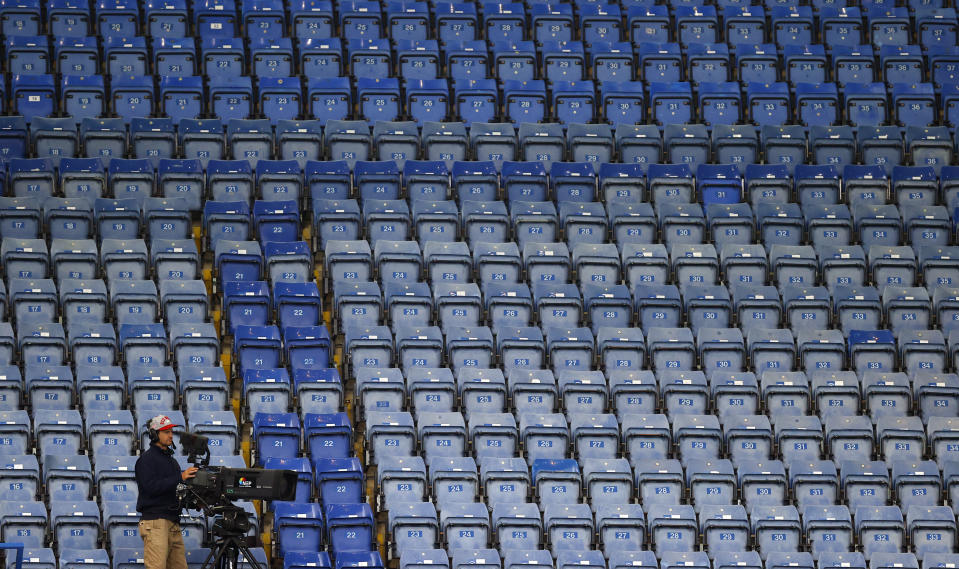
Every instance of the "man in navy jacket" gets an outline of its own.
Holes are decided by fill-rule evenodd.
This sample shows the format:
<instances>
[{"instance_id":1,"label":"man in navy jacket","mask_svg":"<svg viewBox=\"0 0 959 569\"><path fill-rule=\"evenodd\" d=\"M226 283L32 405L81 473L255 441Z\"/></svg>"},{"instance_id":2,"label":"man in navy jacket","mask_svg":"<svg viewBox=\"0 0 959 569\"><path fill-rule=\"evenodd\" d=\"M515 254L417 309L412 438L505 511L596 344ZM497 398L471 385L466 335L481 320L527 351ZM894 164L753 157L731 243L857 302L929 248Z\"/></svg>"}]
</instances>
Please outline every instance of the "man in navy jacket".
<instances>
[{"instance_id":1,"label":"man in navy jacket","mask_svg":"<svg viewBox=\"0 0 959 569\"><path fill-rule=\"evenodd\" d=\"M198 468L194 467L181 471L179 464L173 456L173 430L176 426L168 416L159 415L149 419L148 428L151 442L150 446L137 460L135 470L139 492L136 509L140 513L139 532L144 544L144 563L146 569L187 569L184 546L179 521L180 508L176 493L178 484L194 477Z\"/></svg>"}]
</instances>

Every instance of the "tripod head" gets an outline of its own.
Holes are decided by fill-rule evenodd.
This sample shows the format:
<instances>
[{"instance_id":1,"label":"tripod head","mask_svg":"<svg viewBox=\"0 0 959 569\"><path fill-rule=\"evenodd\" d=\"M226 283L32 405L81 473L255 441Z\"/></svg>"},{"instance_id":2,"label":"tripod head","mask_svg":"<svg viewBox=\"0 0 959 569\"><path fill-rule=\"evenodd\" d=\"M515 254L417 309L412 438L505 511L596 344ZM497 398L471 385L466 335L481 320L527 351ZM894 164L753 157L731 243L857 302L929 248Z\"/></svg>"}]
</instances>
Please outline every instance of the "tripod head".
<instances>
[{"instance_id":1,"label":"tripod head","mask_svg":"<svg viewBox=\"0 0 959 569\"><path fill-rule=\"evenodd\" d=\"M217 516L212 525L212 532L215 538L223 538L230 537L241 538L247 535L252 526L247 512L241 508L232 504L227 505L215 506L210 510L213 516Z\"/></svg>"}]
</instances>

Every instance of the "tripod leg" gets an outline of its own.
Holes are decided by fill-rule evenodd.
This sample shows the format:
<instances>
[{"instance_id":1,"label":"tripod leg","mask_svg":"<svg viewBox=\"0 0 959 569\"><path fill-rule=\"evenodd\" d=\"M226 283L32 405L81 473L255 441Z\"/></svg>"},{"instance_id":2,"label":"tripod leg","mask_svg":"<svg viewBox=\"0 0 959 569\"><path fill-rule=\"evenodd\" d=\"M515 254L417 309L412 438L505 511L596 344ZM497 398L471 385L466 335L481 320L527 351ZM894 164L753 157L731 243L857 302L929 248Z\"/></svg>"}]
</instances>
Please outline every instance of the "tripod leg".
<instances>
[{"instance_id":1,"label":"tripod leg","mask_svg":"<svg viewBox=\"0 0 959 569\"><path fill-rule=\"evenodd\" d=\"M203 564L200 565L201 569L207 569L215 564L216 564L216 560L212 558L216 553L216 548L212 548L209 553L206 554L206 559L203 560Z\"/></svg>"},{"instance_id":2,"label":"tripod leg","mask_svg":"<svg viewBox=\"0 0 959 569\"><path fill-rule=\"evenodd\" d=\"M212 569L225 569L227 559L228 552L226 551L226 547L221 545L222 546L217 547L216 554L212 565Z\"/></svg>"},{"instance_id":3,"label":"tripod leg","mask_svg":"<svg viewBox=\"0 0 959 569\"><path fill-rule=\"evenodd\" d=\"M227 569L227 563L231 554L229 550L234 547L231 544L224 542L214 544L204 563L200 569ZM235 547L233 556L234 560L233 565L235 568Z\"/></svg>"},{"instance_id":4,"label":"tripod leg","mask_svg":"<svg viewBox=\"0 0 959 569\"><path fill-rule=\"evenodd\" d=\"M201 565L201 568L206 568L210 566L211 560L212 559L213 559L216 552L216 549L212 548L211 549L210 551Z\"/></svg>"},{"instance_id":5,"label":"tripod leg","mask_svg":"<svg viewBox=\"0 0 959 569\"><path fill-rule=\"evenodd\" d=\"M238 560L239 554L239 550L236 544L231 543L227 551L225 552L226 556L224 566L222 569L239 569L239 564Z\"/></svg>"},{"instance_id":6,"label":"tripod leg","mask_svg":"<svg viewBox=\"0 0 959 569\"><path fill-rule=\"evenodd\" d=\"M239 550L244 556L245 560L249 562L251 569L266 569L268 568L263 568L253 555L249 548L245 545L239 545ZM239 567L234 568L239 569Z\"/></svg>"}]
</instances>

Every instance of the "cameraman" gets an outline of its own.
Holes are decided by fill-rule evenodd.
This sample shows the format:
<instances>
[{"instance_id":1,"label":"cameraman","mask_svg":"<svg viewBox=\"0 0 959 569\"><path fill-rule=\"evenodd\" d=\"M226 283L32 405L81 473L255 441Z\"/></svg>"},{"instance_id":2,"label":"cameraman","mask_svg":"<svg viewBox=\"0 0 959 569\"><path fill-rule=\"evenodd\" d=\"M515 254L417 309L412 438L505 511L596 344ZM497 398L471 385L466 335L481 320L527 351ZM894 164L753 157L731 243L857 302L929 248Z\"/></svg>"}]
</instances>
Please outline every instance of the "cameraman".
<instances>
[{"instance_id":1,"label":"cameraman","mask_svg":"<svg viewBox=\"0 0 959 569\"><path fill-rule=\"evenodd\" d=\"M180 506L176 493L178 484L194 477L198 469L191 467L181 472L179 464L173 456L173 428L176 426L168 416L158 415L149 420L148 429L151 445L137 460L135 470L139 493L136 508L141 515L139 532L144 544L144 561L146 569L187 569L184 546L179 523Z\"/></svg>"}]
</instances>

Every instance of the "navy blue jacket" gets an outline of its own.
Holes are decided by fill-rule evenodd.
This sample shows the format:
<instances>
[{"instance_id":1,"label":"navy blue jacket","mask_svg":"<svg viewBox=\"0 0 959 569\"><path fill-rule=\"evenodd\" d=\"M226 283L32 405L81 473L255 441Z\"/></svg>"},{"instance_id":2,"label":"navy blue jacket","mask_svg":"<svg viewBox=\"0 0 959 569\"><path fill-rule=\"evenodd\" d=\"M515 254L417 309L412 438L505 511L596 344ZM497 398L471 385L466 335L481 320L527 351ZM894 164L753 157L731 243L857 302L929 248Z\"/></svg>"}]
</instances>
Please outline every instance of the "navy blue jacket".
<instances>
[{"instance_id":1,"label":"navy blue jacket","mask_svg":"<svg viewBox=\"0 0 959 569\"><path fill-rule=\"evenodd\" d=\"M176 495L177 485L182 481L180 466L174 457L166 453L155 444L151 444L148 450L143 453L137 460L135 468L136 480L139 491L136 508L141 514L141 520L167 519L175 523L179 522L180 505Z\"/></svg>"}]
</instances>

